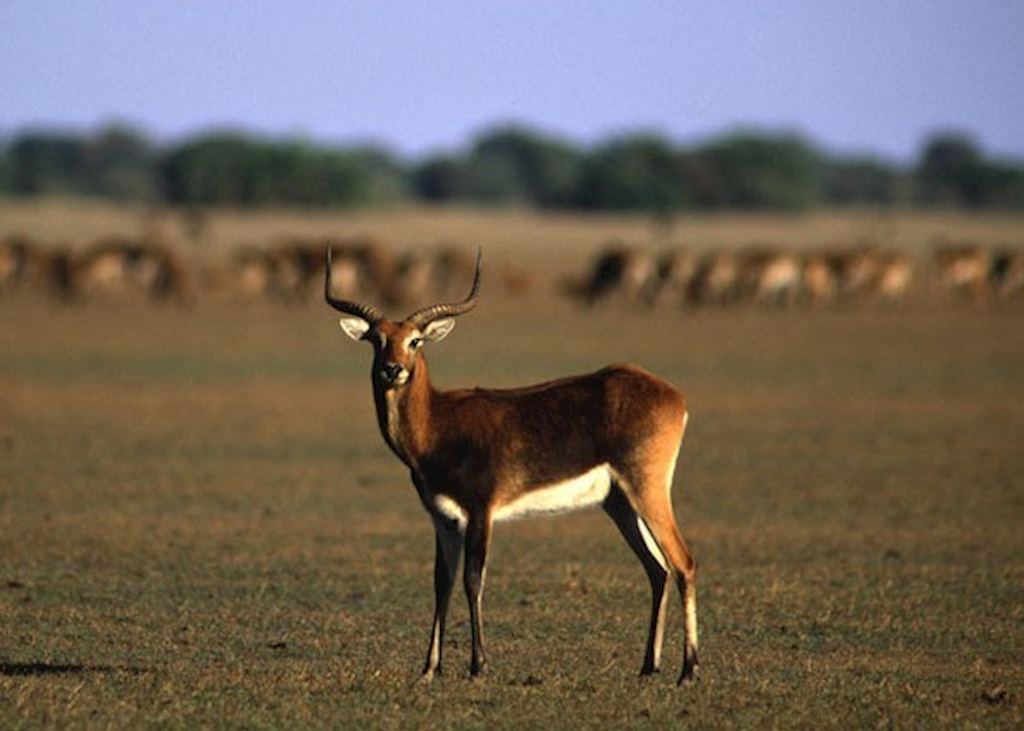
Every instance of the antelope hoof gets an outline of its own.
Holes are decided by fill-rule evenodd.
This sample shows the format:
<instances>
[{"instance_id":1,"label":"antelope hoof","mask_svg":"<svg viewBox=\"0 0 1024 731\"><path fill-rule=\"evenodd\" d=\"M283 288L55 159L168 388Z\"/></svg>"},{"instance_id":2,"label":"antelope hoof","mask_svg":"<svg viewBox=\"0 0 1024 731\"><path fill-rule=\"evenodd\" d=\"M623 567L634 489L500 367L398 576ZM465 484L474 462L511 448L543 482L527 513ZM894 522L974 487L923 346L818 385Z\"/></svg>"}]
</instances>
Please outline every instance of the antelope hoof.
<instances>
[{"instance_id":1,"label":"antelope hoof","mask_svg":"<svg viewBox=\"0 0 1024 731\"><path fill-rule=\"evenodd\" d=\"M477 663L471 663L470 674L472 678L481 678L486 675L488 670L486 662L481 662Z\"/></svg>"},{"instance_id":2,"label":"antelope hoof","mask_svg":"<svg viewBox=\"0 0 1024 731\"><path fill-rule=\"evenodd\" d=\"M656 675L660 673L660 668L652 666L645 665L639 672L640 677L650 677Z\"/></svg>"},{"instance_id":3,"label":"antelope hoof","mask_svg":"<svg viewBox=\"0 0 1024 731\"><path fill-rule=\"evenodd\" d=\"M695 652L691 654L689 652L684 659L684 663L680 677L678 681L678 686L691 685L697 681L698 658Z\"/></svg>"}]
</instances>

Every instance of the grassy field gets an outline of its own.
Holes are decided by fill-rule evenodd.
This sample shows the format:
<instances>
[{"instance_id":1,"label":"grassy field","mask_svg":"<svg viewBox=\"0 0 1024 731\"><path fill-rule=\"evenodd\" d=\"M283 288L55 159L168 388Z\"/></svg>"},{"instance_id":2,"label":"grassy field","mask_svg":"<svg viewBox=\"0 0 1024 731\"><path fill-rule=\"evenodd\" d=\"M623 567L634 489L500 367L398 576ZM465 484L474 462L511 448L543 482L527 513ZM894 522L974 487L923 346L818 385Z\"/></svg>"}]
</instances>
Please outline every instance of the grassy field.
<instances>
[{"instance_id":1,"label":"grassy field","mask_svg":"<svg viewBox=\"0 0 1024 731\"><path fill-rule=\"evenodd\" d=\"M827 211L803 215L769 214L697 214L677 218L670 227L653 222L649 217L606 214L586 216L568 214L464 208L400 208L392 210L318 211L273 210L251 211L216 210L203 213L199 229L189 229L190 217L176 211L72 200L0 200L0 235L23 234L46 241L81 247L103 236L156 232L196 258L217 260L239 245L265 245L287 235L372 235L401 248L444 242L487 247L490 261L525 260L529 263L542 256L546 264L578 264L577 256L591 252L613 240L642 246L687 245L696 250L759 243L801 250L826 245L848 245L869 241L924 256L937 239L965 240L996 245L1021 245L1024 216L1017 214L973 214L869 211Z\"/></svg>"},{"instance_id":2,"label":"grassy field","mask_svg":"<svg viewBox=\"0 0 1024 731\"><path fill-rule=\"evenodd\" d=\"M688 394L692 416L674 492L678 516L700 562L701 681L691 689L674 687L682 652L682 614L673 602L662 677L639 679L649 600L644 573L601 511L502 525L496 531L484 602L491 675L470 681L468 614L460 592L453 597L444 676L427 689L414 685L426 650L432 609L433 532L406 475L376 432L368 375L370 349L348 341L327 308L205 302L190 310L111 303L68 309L30 298L0 300L0 727L586 727L1019 728L1024 719L1024 309L911 302L893 312L871 307L834 311L588 312L540 293L523 301L488 295L486 282L481 306L428 354L437 386L515 385L633 360L671 380ZM405 244L423 216L426 238L480 239L503 256L521 256L513 241L529 236L520 260L538 267L546 242L568 241L564 262L603 232L641 237L651 230L639 220L583 221L469 213L396 212L391 236ZM1013 220L901 218L894 224L913 248L933 230L967 231L997 239L1013 234ZM875 225L872 218L761 221L768 236L806 243ZM675 234L709 244L758 229L757 219L681 220ZM231 226L260 228L237 213L213 218L226 243ZM32 210L7 208L3 228L30 227ZM364 213L360 228L386 234L388 215ZM100 210L93 232L133 214Z\"/></svg>"}]
</instances>

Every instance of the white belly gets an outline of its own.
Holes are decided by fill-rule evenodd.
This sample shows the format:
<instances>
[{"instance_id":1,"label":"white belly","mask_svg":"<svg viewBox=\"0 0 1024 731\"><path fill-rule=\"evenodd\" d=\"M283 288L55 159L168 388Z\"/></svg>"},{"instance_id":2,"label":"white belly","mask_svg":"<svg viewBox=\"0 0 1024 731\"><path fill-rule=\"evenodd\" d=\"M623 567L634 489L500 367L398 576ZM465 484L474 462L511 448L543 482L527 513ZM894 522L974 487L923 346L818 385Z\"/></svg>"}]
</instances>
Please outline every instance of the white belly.
<instances>
[{"instance_id":1,"label":"white belly","mask_svg":"<svg viewBox=\"0 0 1024 731\"><path fill-rule=\"evenodd\" d=\"M611 473L607 464L603 464L583 474L568 480L534 489L511 502L497 507L492 515L494 521L514 520L528 515L539 514L550 514L576 510L600 504L608 495L611 484Z\"/></svg>"},{"instance_id":2,"label":"white belly","mask_svg":"<svg viewBox=\"0 0 1024 731\"><path fill-rule=\"evenodd\" d=\"M457 523L460 529L464 529L468 521L468 517L464 509L457 503L446 495L435 495L434 501L434 505L437 511L446 518Z\"/></svg>"}]
</instances>

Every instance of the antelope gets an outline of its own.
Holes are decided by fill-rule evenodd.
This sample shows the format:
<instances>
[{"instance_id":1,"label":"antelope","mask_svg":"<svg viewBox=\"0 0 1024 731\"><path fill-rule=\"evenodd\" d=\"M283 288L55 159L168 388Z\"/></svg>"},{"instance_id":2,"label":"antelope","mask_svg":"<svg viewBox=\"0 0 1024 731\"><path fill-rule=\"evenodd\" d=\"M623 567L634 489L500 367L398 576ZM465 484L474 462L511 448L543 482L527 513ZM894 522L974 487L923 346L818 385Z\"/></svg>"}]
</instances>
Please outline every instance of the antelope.
<instances>
[{"instance_id":1,"label":"antelope","mask_svg":"<svg viewBox=\"0 0 1024 731\"><path fill-rule=\"evenodd\" d=\"M55 246L42 247L23 237L12 237L4 241L0 241L0 294L13 293L26 288L38 288L66 302L72 301L76 294L74 278L75 272L75 259L66 248Z\"/></svg>"},{"instance_id":2,"label":"antelope","mask_svg":"<svg viewBox=\"0 0 1024 731\"><path fill-rule=\"evenodd\" d=\"M613 245L600 253L594 263L591 274L582 288L581 294L588 304L592 305L602 300L617 296L627 302L634 303L640 301L643 294L651 285L657 275L656 265L652 257L646 252L632 247Z\"/></svg>"},{"instance_id":3,"label":"antelope","mask_svg":"<svg viewBox=\"0 0 1024 731\"><path fill-rule=\"evenodd\" d=\"M808 302L813 305L822 305L832 300L836 293L837 286L835 273L829 263L829 258L819 252L812 252L804 256L801 282L803 291Z\"/></svg>"},{"instance_id":4,"label":"antelope","mask_svg":"<svg viewBox=\"0 0 1024 731\"><path fill-rule=\"evenodd\" d=\"M906 296L913 279L913 266L909 258L903 254L892 252L888 252L882 256L877 282L875 286L876 293L884 299L890 301L902 299Z\"/></svg>"},{"instance_id":5,"label":"antelope","mask_svg":"<svg viewBox=\"0 0 1024 731\"><path fill-rule=\"evenodd\" d=\"M738 256L733 251L712 251L702 258L690 283L689 297L692 302L700 304L727 304L737 299L741 263Z\"/></svg>"},{"instance_id":6,"label":"antelope","mask_svg":"<svg viewBox=\"0 0 1024 731\"><path fill-rule=\"evenodd\" d=\"M996 295L1002 299L1007 299L1020 294L1024 291L1024 250L1016 249L1001 249L993 252L990 270L990 275Z\"/></svg>"},{"instance_id":7,"label":"antelope","mask_svg":"<svg viewBox=\"0 0 1024 731\"><path fill-rule=\"evenodd\" d=\"M645 569L652 591L650 623L641 675L659 671L665 624L669 576L674 576L685 609L684 657L679 684L694 680L697 666L696 564L676 524L670 494L675 465L688 418L685 396L666 382L633 365L610 366L591 374L565 378L523 388L436 390L431 383L423 346L440 341L452 331L456 318L476 307L480 284L481 252L477 256L470 294L459 303L427 305L400 321L387 320L376 307L341 299L332 294L331 249L326 250L325 302L343 314L339 325L352 340L369 342L374 350L371 379L379 430L388 447L410 471L411 479L435 529L435 612L422 680L428 682L441 671L446 613L460 561L464 553L463 584L470 611L471 649L470 675L475 677L486 671L481 601L493 524L531 514L560 512L598 505L609 515Z\"/></svg>"},{"instance_id":8,"label":"antelope","mask_svg":"<svg viewBox=\"0 0 1024 731\"><path fill-rule=\"evenodd\" d=\"M657 271L650 290L649 298L650 304L655 305L664 302L669 302L674 305L679 306L685 303L688 290L697 268L697 259L689 249L675 248L664 251L658 258L656 263Z\"/></svg>"},{"instance_id":9,"label":"antelope","mask_svg":"<svg viewBox=\"0 0 1024 731\"><path fill-rule=\"evenodd\" d=\"M0 241L0 293L14 290L23 283L30 260L37 255L34 246L27 240L13 237L7 240Z\"/></svg>"},{"instance_id":10,"label":"antelope","mask_svg":"<svg viewBox=\"0 0 1024 731\"><path fill-rule=\"evenodd\" d=\"M71 265L72 294L87 296L121 294L131 291L144 292L154 300L163 301L175 298L182 304L190 303L194 295L193 285L189 271L181 257L167 247L157 242L122 238L113 238L96 243Z\"/></svg>"},{"instance_id":11,"label":"antelope","mask_svg":"<svg viewBox=\"0 0 1024 731\"><path fill-rule=\"evenodd\" d=\"M229 267L230 275L229 282L234 293L246 297L255 297L262 296L271 291L274 273L274 265L266 251L251 246L240 247L233 255Z\"/></svg>"},{"instance_id":12,"label":"antelope","mask_svg":"<svg viewBox=\"0 0 1024 731\"><path fill-rule=\"evenodd\" d=\"M398 259L392 279L381 294L385 302L392 305L400 305L412 299L425 298L432 288L434 264L433 259L422 252L413 250L406 252Z\"/></svg>"},{"instance_id":13,"label":"antelope","mask_svg":"<svg viewBox=\"0 0 1024 731\"><path fill-rule=\"evenodd\" d=\"M837 279L841 296L849 300L866 297L871 294L878 280L881 264L881 253L875 246L863 245L856 248L829 252L829 260Z\"/></svg>"},{"instance_id":14,"label":"antelope","mask_svg":"<svg viewBox=\"0 0 1024 731\"><path fill-rule=\"evenodd\" d=\"M986 299L989 293L989 282L991 270L991 253L979 245L966 244L962 245L953 244L940 246L934 250L933 259L940 283L946 288L961 296L978 301Z\"/></svg>"},{"instance_id":15,"label":"antelope","mask_svg":"<svg viewBox=\"0 0 1024 731\"><path fill-rule=\"evenodd\" d=\"M446 298L463 286L472 274L474 265L472 254L459 246L450 244L443 244L434 256L432 270L434 291L439 293L439 298Z\"/></svg>"},{"instance_id":16,"label":"antelope","mask_svg":"<svg viewBox=\"0 0 1024 731\"><path fill-rule=\"evenodd\" d=\"M774 304L783 305L792 303L798 294L801 282L801 268L799 258L794 254L770 248L751 248L740 253L739 287L742 293L749 296L759 304Z\"/></svg>"}]
</instances>

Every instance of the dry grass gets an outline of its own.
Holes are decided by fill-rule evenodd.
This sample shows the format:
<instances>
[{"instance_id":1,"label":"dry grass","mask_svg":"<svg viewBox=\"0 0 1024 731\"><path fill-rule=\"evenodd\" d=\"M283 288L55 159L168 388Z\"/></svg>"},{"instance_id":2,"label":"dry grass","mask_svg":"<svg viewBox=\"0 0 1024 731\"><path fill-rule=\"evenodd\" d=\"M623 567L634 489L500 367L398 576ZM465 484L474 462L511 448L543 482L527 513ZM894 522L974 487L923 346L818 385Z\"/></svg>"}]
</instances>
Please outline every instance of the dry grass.
<instances>
[{"instance_id":1,"label":"dry grass","mask_svg":"<svg viewBox=\"0 0 1024 731\"><path fill-rule=\"evenodd\" d=\"M755 243L766 243L801 250L824 245L857 243L867 240L918 254L924 253L937 238L954 238L992 244L1021 243L1022 215L977 215L878 211L822 212L806 215L754 214L703 214L680 217L669 229L643 216L540 213L514 209L503 211L467 208L402 207L391 210L321 211L271 210L245 211L216 210L203 215L204 226L198 239L191 238L186 215L181 212L76 200L0 201L0 236L19 233L79 247L103 236L156 230L183 249L201 257L217 258L241 244L263 245L287 235L373 235L402 249L447 241L469 246L483 245L491 258L532 261L541 256L547 265L572 263L613 239L642 246L690 245L698 250Z\"/></svg>"},{"instance_id":2,"label":"dry grass","mask_svg":"<svg viewBox=\"0 0 1024 731\"><path fill-rule=\"evenodd\" d=\"M639 679L648 601L644 574L601 512L503 525L497 530L485 604L492 674L480 683L468 680L468 613L460 596L454 598L445 677L428 689L413 687L428 641L433 538L412 487L376 432L367 375L369 352L345 339L326 310L205 303L190 311L110 304L70 310L31 300L0 301L0 727L540 727L627 725L638 727L1019 727L1024 720L1024 484L1024 310L909 305L903 309L817 312L587 313L556 301L501 302L485 293L483 304L429 355L439 386L524 383L626 360L640 362L686 390L693 414L675 489L677 511L701 564L702 680L694 689L673 687L682 649L679 605L672 606L664 677ZM490 245L515 239L499 216L417 212L397 213L394 239L411 242L416 217L460 217ZM583 232L645 230L641 221L565 221L566 239L585 247ZM525 236L545 220L510 213ZM680 224L714 241L713 220ZM352 228L387 223L383 214L361 214ZM943 225L924 220L904 225L923 232ZM537 266L536 242L521 255ZM979 219L956 224L1002 229ZM738 232L753 224L721 221Z\"/></svg>"}]
</instances>

